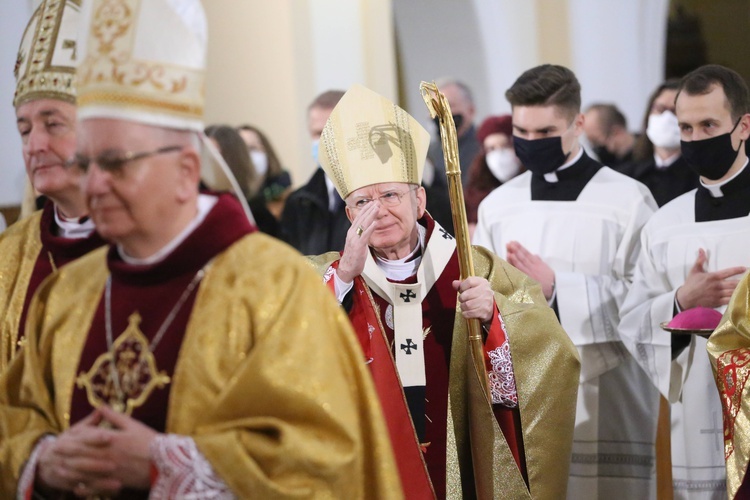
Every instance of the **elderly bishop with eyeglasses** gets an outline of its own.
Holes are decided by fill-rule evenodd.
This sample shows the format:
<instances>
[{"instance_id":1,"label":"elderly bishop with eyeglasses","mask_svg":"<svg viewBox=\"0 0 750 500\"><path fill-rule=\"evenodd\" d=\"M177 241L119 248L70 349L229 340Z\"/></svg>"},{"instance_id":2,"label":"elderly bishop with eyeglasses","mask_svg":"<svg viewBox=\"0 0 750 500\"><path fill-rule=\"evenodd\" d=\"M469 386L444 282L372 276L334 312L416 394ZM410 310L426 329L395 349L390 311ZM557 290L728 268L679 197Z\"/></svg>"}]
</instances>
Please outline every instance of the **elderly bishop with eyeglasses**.
<instances>
[{"instance_id":1,"label":"elderly bishop with eyeglasses","mask_svg":"<svg viewBox=\"0 0 750 500\"><path fill-rule=\"evenodd\" d=\"M321 136L320 163L345 201L351 225L343 253L330 253L312 258L324 281L349 314L383 406L406 498L486 497L527 498L559 498L565 495L574 419L579 367L576 351L549 308L538 284L482 247L473 247L473 258L478 275L460 281L455 239L425 211L426 195L420 183L430 136L409 114L385 98L359 85L349 89L332 113ZM485 367L490 383L491 402L471 375L466 318L478 318L483 326Z\"/></svg>"},{"instance_id":2,"label":"elderly bishop with eyeglasses","mask_svg":"<svg viewBox=\"0 0 750 500\"><path fill-rule=\"evenodd\" d=\"M112 243L61 269L38 289L30 307L26 345L0 380L0 498L114 497L119 498L401 498L399 478L379 403L347 318L303 257L289 247L255 231L235 196L199 191L203 158L202 116L206 45L206 20L199 0L90 0L84 3L82 61L79 71L77 164L85 173L83 181L88 206L99 233Z\"/></svg>"}]
</instances>

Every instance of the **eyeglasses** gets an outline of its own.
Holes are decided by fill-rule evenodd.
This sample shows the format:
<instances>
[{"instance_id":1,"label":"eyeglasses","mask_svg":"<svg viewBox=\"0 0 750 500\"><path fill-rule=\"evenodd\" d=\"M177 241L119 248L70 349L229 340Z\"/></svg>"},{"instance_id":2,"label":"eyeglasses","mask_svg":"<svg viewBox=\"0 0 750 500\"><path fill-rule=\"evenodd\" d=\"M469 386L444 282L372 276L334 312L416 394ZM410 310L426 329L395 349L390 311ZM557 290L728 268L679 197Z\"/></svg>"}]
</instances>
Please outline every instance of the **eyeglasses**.
<instances>
[{"instance_id":1,"label":"eyeglasses","mask_svg":"<svg viewBox=\"0 0 750 500\"><path fill-rule=\"evenodd\" d=\"M360 210L366 207L370 203L376 200L380 201L383 206L390 207L398 206L401 202L403 196L416 189L416 187L413 187L404 192L389 191L374 199L364 198L358 199L353 205L349 205L350 208Z\"/></svg>"},{"instance_id":2,"label":"eyeglasses","mask_svg":"<svg viewBox=\"0 0 750 500\"><path fill-rule=\"evenodd\" d=\"M153 156L182 150L183 146L165 146L152 151L133 153L135 152L127 152L120 156L114 156L103 154L95 158L90 158L80 154L76 154L73 158L66 162L67 167L74 166L78 166L82 171L87 172L92 161L98 165L101 170L112 173L120 173L126 164L135 161L147 158Z\"/></svg>"}]
</instances>

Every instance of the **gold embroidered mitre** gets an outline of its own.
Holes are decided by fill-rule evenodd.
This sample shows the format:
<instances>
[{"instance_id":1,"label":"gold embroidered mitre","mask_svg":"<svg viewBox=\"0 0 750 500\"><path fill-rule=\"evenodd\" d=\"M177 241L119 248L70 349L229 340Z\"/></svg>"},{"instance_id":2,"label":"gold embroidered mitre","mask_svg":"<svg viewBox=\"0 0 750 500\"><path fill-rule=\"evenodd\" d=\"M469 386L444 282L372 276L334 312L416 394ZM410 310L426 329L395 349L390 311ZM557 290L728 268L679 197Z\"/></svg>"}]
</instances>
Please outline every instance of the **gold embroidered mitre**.
<instances>
[{"instance_id":1,"label":"gold embroidered mitre","mask_svg":"<svg viewBox=\"0 0 750 500\"><path fill-rule=\"evenodd\" d=\"M330 115L321 135L319 157L320 164L333 182L341 197L345 199L350 193L362 187L382 182L399 182L420 184L430 139L429 133L408 113L386 98L360 85L355 85L347 91Z\"/></svg>"},{"instance_id":2,"label":"gold embroidered mitre","mask_svg":"<svg viewBox=\"0 0 750 500\"><path fill-rule=\"evenodd\" d=\"M46 98L56 99L72 103L76 103L76 93L75 82L77 51L77 34L81 5L81 0L45 0L35 11L28 24L21 41L14 70L16 81L16 88L12 105L17 107L31 100Z\"/></svg>"},{"instance_id":3,"label":"gold embroidered mitre","mask_svg":"<svg viewBox=\"0 0 750 500\"><path fill-rule=\"evenodd\" d=\"M203 132L207 43L207 22L200 0L86 0L82 15L83 19L80 43L80 65L78 69L78 120L98 118L118 119L159 127L196 132L203 142L201 153L201 180L212 189L219 191L231 191L237 196L251 222L255 222L240 188L220 154L207 141Z\"/></svg>"},{"instance_id":4,"label":"gold embroidered mitre","mask_svg":"<svg viewBox=\"0 0 750 500\"><path fill-rule=\"evenodd\" d=\"M85 2L80 47L80 63L78 75L78 102L80 119L100 117L122 119L163 127L199 131L203 131L204 86L207 45L207 31L206 20L200 2L195 0L91 0Z\"/></svg>"}]
</instances>

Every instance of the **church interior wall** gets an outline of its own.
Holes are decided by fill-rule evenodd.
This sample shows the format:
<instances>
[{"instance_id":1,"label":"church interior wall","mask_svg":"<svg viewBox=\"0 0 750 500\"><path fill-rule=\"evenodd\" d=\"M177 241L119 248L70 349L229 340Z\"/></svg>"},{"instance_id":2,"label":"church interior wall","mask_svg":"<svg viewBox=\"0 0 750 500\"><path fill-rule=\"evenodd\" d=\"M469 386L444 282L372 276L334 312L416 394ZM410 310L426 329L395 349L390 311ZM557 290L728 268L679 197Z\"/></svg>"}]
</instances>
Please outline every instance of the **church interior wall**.
<instances>
[{"instance_id":1,"label":"church interior wall","mask_svg":"<svg viewBox=\"0 0 750 500\"><path fill-rule=\"evenodd\" d=\"M677 8L682 7L688 14L698 17L701 27L701 33L705 43L707 60L712 63L721 64L731 68L738 72L746 81L750 83L750 59L747 55L749 46L748 37L750 33L750 3L746 0L725 0L710 2L698 0L671 0L670 12L674 14Z\"/></svg>"},{"instance_id":2,"label":"church interior wall","mask_svg":"<svg viewBox=\"0 0 750 500\"><path fill-rule=\"evenodd\" d=\"M510 111L503 94L521 72L540 63L566 64L577 73L583 86L583 106L597 100L613 101L625 112L632 129L638 128L647 96L663 78L666 19L671 5L681 4L701 17L705 31L709 61L729 65L750 80L750 60L745 55L745 36L750 26L750 9L745 0L725 0L707 3L696 0L639 0L628 2L581 0L459 0L411 0L402 3L389 0L280 0L272 2L257 0L213 0L203 2L209 22L209 74L207 80L206 123L255 124L268 134L297 185L304 184L314 169L306 127L306 107L316 94L331 88L345 89L355 82L364 84L403 105L428 127L429 119L418 92L419 81L448 75L462 79L473 89L477 108L477 123L486 116ZM23 27L39 0L1 1L0 6L0 64L9 70L0 72L0 95L7 96L0 110L0 148L6 152L0 172L0 207L20 204L25 176L11 100L15 84L11 70Z\"/></svg>"}]
</instances>

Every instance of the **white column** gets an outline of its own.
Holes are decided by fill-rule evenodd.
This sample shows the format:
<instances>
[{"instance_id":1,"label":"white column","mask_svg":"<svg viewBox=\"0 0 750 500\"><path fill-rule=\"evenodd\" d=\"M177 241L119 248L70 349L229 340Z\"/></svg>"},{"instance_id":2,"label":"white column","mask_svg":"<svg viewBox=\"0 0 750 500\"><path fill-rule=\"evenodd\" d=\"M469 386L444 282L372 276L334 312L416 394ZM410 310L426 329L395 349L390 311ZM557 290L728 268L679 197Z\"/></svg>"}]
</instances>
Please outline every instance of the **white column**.
<instances>
[{"instance_id":1,"label":"white column","mask_svg":"<svg viewBox=\"0 0 750 500\"><path fill-rule=\"evenodd\" d=\"M19 205L23 196L24 183L26 176L23 162L20 137L17 131L15 120L15 111L12 105L13 97L15 90L15 80L13 72L23 31L33 12L32 8L38 1L31 0L17 1L3 0L0 4L0 47L4 48L0 52L0 149L3 153L0 168L0 206L8 206Z\"/></svg>"},{"instance_id":2,"label":"white column","mask_svg":"<svg viewBox=\"0 0 750 500\"><path fill-rule=\"evenodd\" d=\"M573 70L581 83L583 106L598 99L613 102L622 108L633 130L639 127L648 96L663 79L668 0L528 0L476 0L460 2L453 0L410 0L394 3L402 67L402 86L410 92L404 96L410 111L421 119L420 102L411 93L420 80L448 74L463 80L474 90L478 121L488 115L509 112L510 108L503 93L523 71L543 63L562 64Z\"/></svg>"},{"instance_id":3,"label":"white column","mask_svg":"<svg viewBox=\"0 0 750 500\"><path fill-rule=\"evenodd\" d=\"M582 84L584 106L595 101L613 101L623 112L628 120L629 128L636 131L640 128L649 94L664 80L667 15L669 7L669 0L630 0L625 2L616 0L602 0L594 2L586 0L568 0L570 7L571 40L573 68Z\"/></svg>"}]
</instances>

